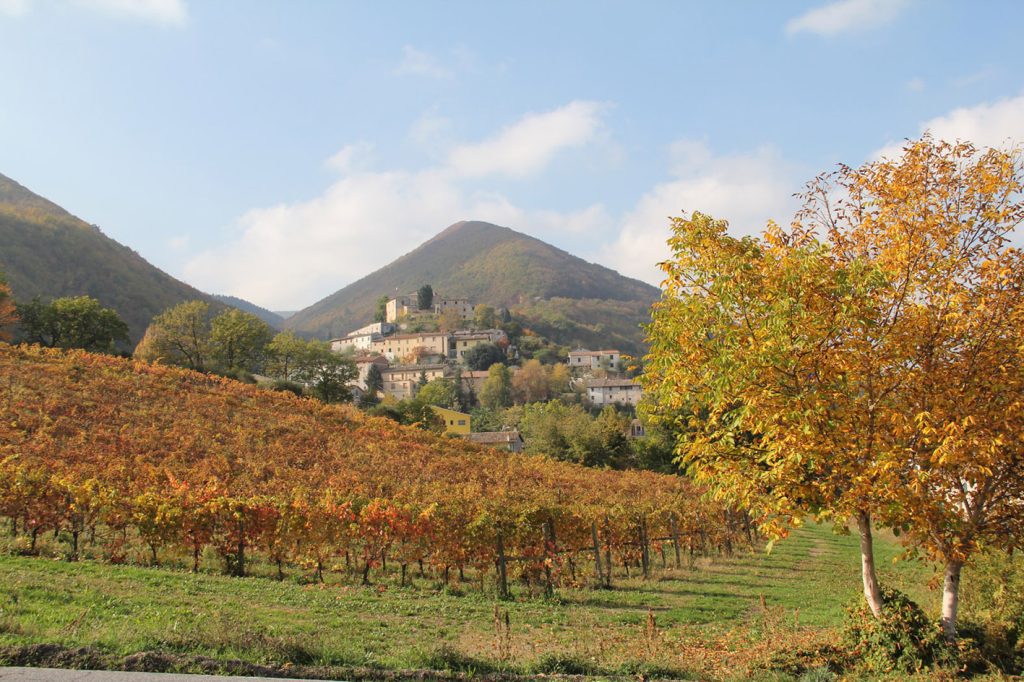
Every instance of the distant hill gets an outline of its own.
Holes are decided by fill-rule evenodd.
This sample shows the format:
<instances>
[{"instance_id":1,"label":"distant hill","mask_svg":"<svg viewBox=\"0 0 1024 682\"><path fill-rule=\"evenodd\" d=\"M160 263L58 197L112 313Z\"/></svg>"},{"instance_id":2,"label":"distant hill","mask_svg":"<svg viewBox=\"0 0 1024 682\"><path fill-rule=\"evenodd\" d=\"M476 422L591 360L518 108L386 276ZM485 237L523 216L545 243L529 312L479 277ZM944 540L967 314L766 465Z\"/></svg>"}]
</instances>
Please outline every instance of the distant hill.
<instances>
[{"instance_id":1,"label":"distant hill","mask_svg":"<svg viewBox=\"0 0 1024 682\"><path fill-rule=\"evenodd\" d=\"M623 276L606 267L590 263L535 238L498 225L475 221L456 223L408 254L290 317L285 326L324 338L343 334L371 321L378 296L412 292L426 283L445 296L467 297L474 302L507 307L525 318L531 328L558 343L590 347L611 346L635 354L643 351L643 333L639 325L649 320L649 306L659 297L659 290L643 282Z\"/></svg>"},{"instance_id":2,"label":"distant hill","mask_svg":"<svg viewBox=\"0 0 1024 682\"><path fill-rule=\"evenodd\" d=\"M277 313L273 312L243 299L234 296L213 294L211 297L220 302L246 312L256 315L273 327L281 330L285 318Z\"/></svg>"},{"instance_id":3,"label":"distant hill","mask_svg":"<svg viewBox=\"0 0 1024 682\"><path fill-rule=\"evenodd\" d=\"M211 300L204 293L170 276L149 263L137 253L104 235L98 228L85 222L5 176L0 175L0 269L6 276L16 300L25 302L36 296L47 299L64 296L89 295L118 312L128 325L133 342L138 341L154 315L175 304L192 299Z\"/></svg>"}]
</instances>

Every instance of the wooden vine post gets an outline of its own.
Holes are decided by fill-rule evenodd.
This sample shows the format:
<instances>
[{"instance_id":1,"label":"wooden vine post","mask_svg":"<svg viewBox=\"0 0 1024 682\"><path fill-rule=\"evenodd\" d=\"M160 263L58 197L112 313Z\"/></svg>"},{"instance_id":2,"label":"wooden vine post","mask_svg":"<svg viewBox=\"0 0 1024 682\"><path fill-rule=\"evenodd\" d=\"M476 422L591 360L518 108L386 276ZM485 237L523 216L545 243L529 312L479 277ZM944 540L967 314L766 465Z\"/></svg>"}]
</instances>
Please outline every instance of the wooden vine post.
<instances>
[{"instance_id":1,"label":"wooden vine post","mask_svg":"<svg viewBox=\"0 0 1024 682\"><path fill-rule=\"evenodd\" d=\"M601 561L599 541L596 522L592 522L591 527L595 565L596 577L598 586L602 586L604 583L604 578Z\"/></svg>"},{"instance_id":2,"label":"wooden vine post","mask_svg":"<svg viewBox=\"0 0 1024 682\"><path fill-rule=\"evenodd\" d=\"M681 568L681 562L680 539L679 528L677 518L674 511L670 516L670 522L675 556L676 568Z\"/></svg>"},{"instance_id":3,"label":"wooden vine post","mask_svg":"<svg viewBox=\"0 0 1024 682\"><path fill-rule=\"evenodd\" d=\"M496 561L498 588L498 595L499 599L506 600L510 597L509 592L507 578L507 566L502 533L499 531L497 535L496 546Z\"/></svg>"}]
</instances>

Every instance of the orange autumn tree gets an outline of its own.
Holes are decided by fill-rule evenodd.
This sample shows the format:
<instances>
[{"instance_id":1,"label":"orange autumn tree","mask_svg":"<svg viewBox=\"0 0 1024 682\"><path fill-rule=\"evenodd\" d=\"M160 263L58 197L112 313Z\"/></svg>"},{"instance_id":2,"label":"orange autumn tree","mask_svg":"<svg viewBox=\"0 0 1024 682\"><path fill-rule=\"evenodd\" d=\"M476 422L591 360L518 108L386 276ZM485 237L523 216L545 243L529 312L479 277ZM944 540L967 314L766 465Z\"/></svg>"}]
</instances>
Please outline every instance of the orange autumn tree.
<instances>
[{"instance_id":1,"label":"orange autumn tree","mask_svg":"<svg viewBox=\"0 0 1024 682\"><path fill-rule=\"evenodd\" d=\"M1024 528L1024 452L1019 441L1024 423L1024 255L1007 241L1024 219L1024 161L1019 150L978 149L967 143L948 144L926 137L905 146L901 158L870 164L858 169L843 168L814 182L808 195L807 210L800 216L809 229L824 233L842 262L870 262L878 269L890 294L884 319L893 320L891 337L882 344L891 354L886 364L902 379L892 390L904 407L884 416L892 450L883 454L888 503L880 510L886 522L908 529L911 546L944 565L942 624L947 639L955 639L961 567L981 548L1019 549Z\"/></svg>"},{"instance_id":2,"label":"orange autumn tree","mask_svg":"<svg viewBox=\"0 0 1024 682\"><path fill-rule=\"evenodd\" d=\"M656 396L653 416L685 426L677 452L700 480L760 515L762 527L779 535L806 513L822 519L854 519L860 533L865 597L874 614L882 610L881 592L874 570L871 521L907 528L914 546L947 563L944 621L948 637L955 636L955 594L961 565L979 545L1013 547L1021 497L1019 456L1009 435L1019 416L1021 335L1019 255L1005 240L1021 221L1019 157L1012 153L935 142L928 136L907 145L901 157L825 174L809 185L804 210L786 231L771 224L763 239L728 237L725 223L700 214L673 220L673 259L663 264L667 277L649 332L652 344L645 384ZM997 385L999 400L985 402L985 385Z\"/></svg>"}]
</instances>

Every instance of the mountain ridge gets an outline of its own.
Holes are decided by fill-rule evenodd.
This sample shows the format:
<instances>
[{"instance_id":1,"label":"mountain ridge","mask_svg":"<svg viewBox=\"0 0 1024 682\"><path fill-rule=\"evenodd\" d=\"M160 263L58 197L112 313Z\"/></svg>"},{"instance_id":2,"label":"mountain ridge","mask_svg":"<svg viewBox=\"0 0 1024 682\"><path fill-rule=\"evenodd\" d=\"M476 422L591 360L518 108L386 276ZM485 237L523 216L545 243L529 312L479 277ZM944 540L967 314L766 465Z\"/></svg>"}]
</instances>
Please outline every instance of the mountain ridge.
<instances>
[{"instance_id":1,"label":"mountain ridge","mask_svg":"<svg viewBox=\"0 0 1024 682\"><path fill-rule=\"evenodd\" d=\"M381 268L353 282L290 317L284 325L299 332L322 337L340 336L372 320L377 298L383 295L405 294L426 283L445 296L469 298L472 302L510 308L522 317L530 327L564 345L608 345L600 342L604 337L626 347L622 350L641 352L644 338L639 325L649 319L648 308L660 295L658 288L621 275L610 268L589 262L541 240L506 227L480 221L459 221Z\"/></svg>"},{"instance_id":2,"label":"mountain ridge","mask_svg":"<svg viewBox=\"0 0 1024 682\"><path fill-rule=\"evenodd\" d=\"M172 305L191 299L214 300L208 295L157 268L132 249L105 235L100 228L79 218L53 202L35 193L7 176L0 174L0 269L6 277L16 300L27 301L37 296L43 299L84 295L93 296L104 306L114 309L128 325L132 342L138 342L153 317Z\"/></svg>"}]
</instances>

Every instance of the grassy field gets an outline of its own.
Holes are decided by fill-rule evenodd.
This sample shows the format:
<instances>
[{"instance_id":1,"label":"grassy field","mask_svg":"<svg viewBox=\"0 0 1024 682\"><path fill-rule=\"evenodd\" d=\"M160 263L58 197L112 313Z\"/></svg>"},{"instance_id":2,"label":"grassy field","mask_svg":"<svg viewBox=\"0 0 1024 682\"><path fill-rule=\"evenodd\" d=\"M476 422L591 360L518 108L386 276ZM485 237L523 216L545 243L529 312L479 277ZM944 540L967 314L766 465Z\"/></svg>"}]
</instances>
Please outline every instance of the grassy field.
<instances>
[{"instance_id":1,"label":"grassy field","mask_svg":"<svg viewBox=\"0 0 1024 682\"><path fill-rule=\"evenodd\" d=\"M842 618L843 606L857 596L859 581L856 537L834 535L829 527L809 525L778 544L771 554L749 552L700 562L692 569L658 569L650 581L619 576L613 590L561 589L553 601L529 596L519 587L516 601L498 603L471 579L457 588L442 590L428 577L402 589L385 581L369 588L341 582L346 576L329 576L328 584L303 584L298 575L281 582L262 577L242 579L164 569L53 560L7 555L0 558L0 646L52 643L73 647L88 645L115 656L154 651L276 665L363 667L384 669L439 668L482 671L571 672L717 677L742 676L764 664L773 651L800 643L824 641ZM877 549L882 579L933 609L939 595L921 587L932 570L922 564L891 561L900 548L883 537ZM495 628L495 607L508 614L509 632Z\"/></svg>"}]
</instances>

